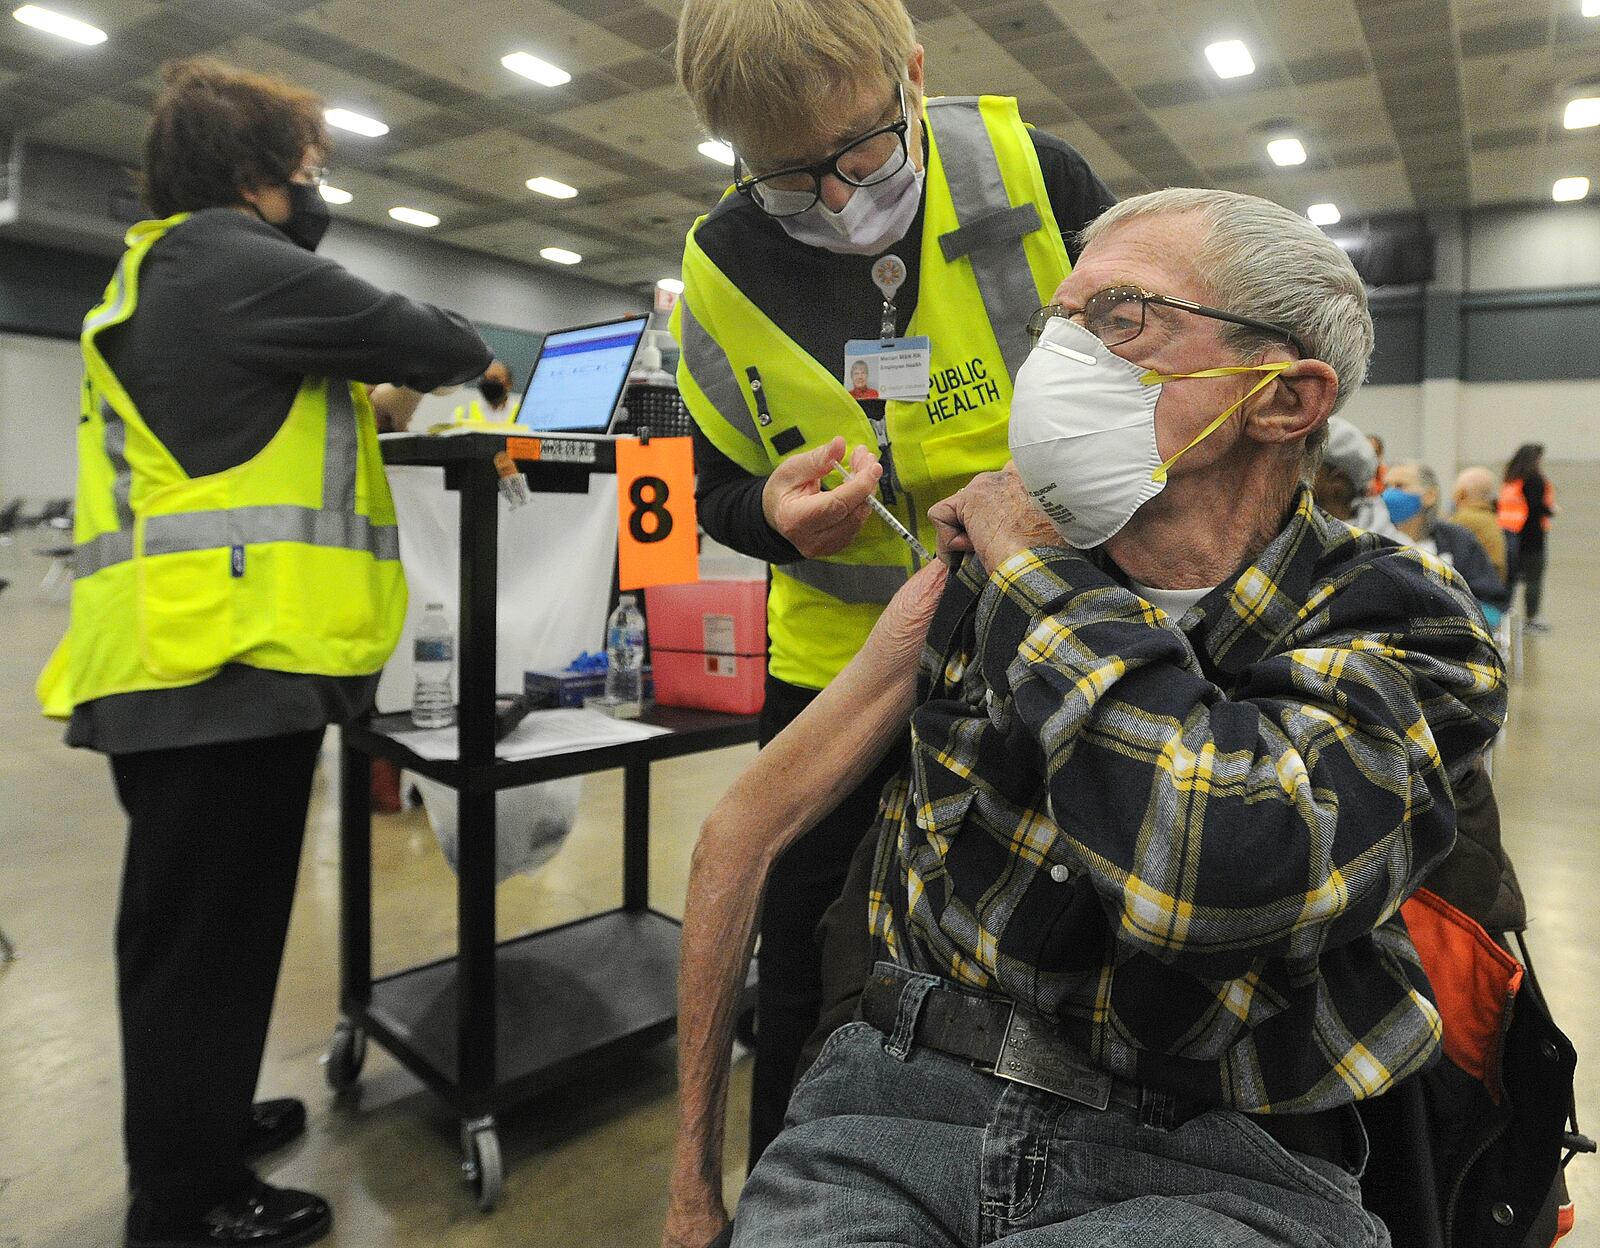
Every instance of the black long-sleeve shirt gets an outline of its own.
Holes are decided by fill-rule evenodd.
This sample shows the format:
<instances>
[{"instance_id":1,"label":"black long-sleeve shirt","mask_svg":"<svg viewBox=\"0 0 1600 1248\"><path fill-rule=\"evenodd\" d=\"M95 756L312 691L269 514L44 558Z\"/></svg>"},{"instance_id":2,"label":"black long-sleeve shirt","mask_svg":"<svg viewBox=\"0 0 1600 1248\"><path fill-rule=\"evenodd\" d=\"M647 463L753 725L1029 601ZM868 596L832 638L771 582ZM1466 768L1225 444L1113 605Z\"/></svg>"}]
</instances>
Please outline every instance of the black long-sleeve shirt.
<instances>
[{"instance_id":1,"label":"black long-sleeve shirt","mask_svg":"<svg viewBox=\"0 0 1600 1248\"><path fill-rule=\"evenodd\" d=\"M875 256L834 253L793 241L777 222L746 197L736 196L725 199L697 231L697 242L719 269L795 342L832 373L842 367L846 340L879 336L882 299L870 276ZM695 437L698 519L708 534L724 545L772 564L800 560L798 550L766 521L761 504L766 477L751 474L723 454L697 429ZM1050 205L1071 257L1077 260L1076 234L1116 200L1079 153L1062 139L1036 129L1031 131ZM924 210L920 207L907 235L890 249L907 264L907 276L896 297L897 331L903 333L918 300ZM861 402L869 417L882 417L882 400Z\"/></svg>"},{"instance_id":2,"label":"black long-sleeve shirt","mask_svg":"<svg viewBox=\"0 0 1600 1248\"><path fill-rule=\"evenodd\" d=\"M261 219L228 209L208 209L193 216L157 241L141 264L137 310L129 320L99 336L100 347L149 427L191 476L218 472L247 461L264 448L279 429L305 376L318 376L369 383L389 382L424 391L469 380L482 373L492 355L470 323L458 314L379 289L329 259L304 250Z\"/></svg>"},{"instance_id":3,"label":"black long-sleeve shirt","mask_svg":"<svg viewBox=\"0 0 1600 1248\"><path fill-rule=\"evenodd\" d=\"M379 289L326 258L308 252L259 219L231 209L208 209L175 227L153 245L140 266L138 304L130 319L98 336L100 348L147 425L191 477L215 473L244 463L264 449L281 427L305 376L370 383L389 382L424 390L471 380L485 369L492 355L465 317ZM243 740L303 731L352 718L370 708L377 678L309 676L230 664L209 680L184 688L112 695L76 707L67 734L67 743L115 754Z\"/></svg>"}]
</instances>

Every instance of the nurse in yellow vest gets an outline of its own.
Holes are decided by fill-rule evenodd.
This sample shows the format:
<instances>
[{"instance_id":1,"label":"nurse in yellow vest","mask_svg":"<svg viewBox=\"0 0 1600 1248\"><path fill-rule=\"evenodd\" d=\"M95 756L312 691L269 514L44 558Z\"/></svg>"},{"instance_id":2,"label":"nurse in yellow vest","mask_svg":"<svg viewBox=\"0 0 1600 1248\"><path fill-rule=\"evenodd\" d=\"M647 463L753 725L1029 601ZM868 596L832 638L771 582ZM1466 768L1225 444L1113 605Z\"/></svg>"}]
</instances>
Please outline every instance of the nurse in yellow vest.
<instances>
[{"instance_id":1,"label":"nurse in yellow vest","mask_svg":"<svg viewBox=\"0 0 1600 1248\"><path fill-rule=\"evenodd\" d=\"M288 922L313 773L325 726L365 713L406 612L395 519L365 381L404 396L477 376L491 357L462 317L374 288L314 251L329 221L318 187L329 146L319 98L288 83L201 60L169 64L144 149L144 196L155 217L135 226L102 301L85 318L81 340L86 371L78 436L75 573L69 633L39 681L46 712L69 719L68 743L105 752L130 825L116 934L125 1087L124 1130L132 1198L126 1231L129 1246L308 1244L326 1233L332 1213L318 1196L263 1184L247 1164L303 1129L305 1106L288 1098L252 1104Z\"/></svg>"},{"instance_id":2,"label":"nurse in yellow vest","mask_svg":"<svg viewBox=\"0 0 1600 1248\"><path fill-rule=\"evenodd\" d=\"M1006 432L1013 375L1030 348L1024 326L1070 268L1068 238L1113 201L1110 193L1066 142L1024 125L1014 98L925 98L923 53L902 0L686 0L677 45L679 77L705 129L736 154L735 184L689 233L673 327L681 347L678 383L697 425L697 494L702 524L715 539L773 565L768 617L771 655L761 740L773 738L855 654L888 599L918 565L915 553L864 501L870 491L931 549L927 508L1008 459ZM817 1022L820 981L814 931L872 817L884 782L902 763L894 751L881 768L788 852L772 873L763 908L751 1163L779 1129L801 1046ZM851 397L863 372L879 397Z\"/></svg>"}]
</instances>

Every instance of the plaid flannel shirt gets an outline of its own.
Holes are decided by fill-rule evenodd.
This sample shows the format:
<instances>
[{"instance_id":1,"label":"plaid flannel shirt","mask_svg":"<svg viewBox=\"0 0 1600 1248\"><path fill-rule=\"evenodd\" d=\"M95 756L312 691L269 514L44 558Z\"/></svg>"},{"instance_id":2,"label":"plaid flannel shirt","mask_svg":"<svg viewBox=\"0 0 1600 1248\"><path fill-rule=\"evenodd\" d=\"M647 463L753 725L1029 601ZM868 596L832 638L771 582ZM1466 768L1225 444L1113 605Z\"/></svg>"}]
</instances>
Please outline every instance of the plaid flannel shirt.
<instances>
[{"instance_id":1,"label":"plaid flannel shirt","mask_svg":"<svg viewBox=\"0 0 1600 1248\"><path fill-rule=\"evenodd\" d=\"M951 578L924 648L910 770L883 793L870 916L882 952L902 965L1007 997L1048 1019L1093 1062L1115 1075L1243 1111L1307 1112L1379 1094L1432 1060L1440 1040L1440 1018L1398 908L1455 839L1451 785L1504 721L1504 668L1467 587L1438 559L1332 520L1302 488L1286 526L1252 564L1173 621L1084 556L1057 546L1022 551L987 576L973 557Z\"/></svg>"}]
</instances>

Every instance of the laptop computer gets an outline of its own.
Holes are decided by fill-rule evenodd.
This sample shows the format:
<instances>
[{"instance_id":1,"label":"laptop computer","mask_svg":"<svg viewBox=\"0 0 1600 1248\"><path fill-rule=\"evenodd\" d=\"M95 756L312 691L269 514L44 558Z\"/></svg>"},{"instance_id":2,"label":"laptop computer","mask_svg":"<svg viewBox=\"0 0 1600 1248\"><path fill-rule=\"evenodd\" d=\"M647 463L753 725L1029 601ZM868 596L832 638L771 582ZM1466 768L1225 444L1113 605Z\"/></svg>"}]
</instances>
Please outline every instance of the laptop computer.
<instances>
[{"instance_id":1,"label":"laptop computer","mask_svg":"<svg viewBox=\"0 0 1600 1248\"><path fill-rule=\"evenodd\" d=\"M649 321L647 313L553 332L544 338L514 421L533 432L568 435L605 435L612 430L626 381Z\"/></svg>"}]
</instances>

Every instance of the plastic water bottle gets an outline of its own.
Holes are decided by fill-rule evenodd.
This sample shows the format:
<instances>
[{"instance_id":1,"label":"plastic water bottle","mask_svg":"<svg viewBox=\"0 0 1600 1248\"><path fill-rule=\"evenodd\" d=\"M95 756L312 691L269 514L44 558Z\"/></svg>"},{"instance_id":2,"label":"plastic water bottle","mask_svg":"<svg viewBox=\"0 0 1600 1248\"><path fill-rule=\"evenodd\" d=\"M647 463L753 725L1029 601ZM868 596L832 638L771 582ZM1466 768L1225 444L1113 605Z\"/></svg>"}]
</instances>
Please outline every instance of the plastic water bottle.
<instances>
[{"instance_id":1,"label":"plastic water bottle","mask_svg":"<svg viewBox=\"0 0 1600 1248\"><path fill-rule=\"evenodd\" d=\"M642 711L645 621L636 604L635 595L628 594L621 597L607 624L607 651L606 708L614 716L620 718L637 718Z\"/></svg>"},{"instance_id":2,"label":"plastic water bottle","mask_svg":"<svg viewBox=\"0 0 1600 1248\"><path fill-rule=\"evenodd\" d=\"M411 717L416 726L424 728L445 727L456 722L452 682L454 663L454 648L452 632L442 604L430 603L426 608L415 635L414 650L415 687Z\"/></svg>"}]
</instances>

